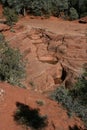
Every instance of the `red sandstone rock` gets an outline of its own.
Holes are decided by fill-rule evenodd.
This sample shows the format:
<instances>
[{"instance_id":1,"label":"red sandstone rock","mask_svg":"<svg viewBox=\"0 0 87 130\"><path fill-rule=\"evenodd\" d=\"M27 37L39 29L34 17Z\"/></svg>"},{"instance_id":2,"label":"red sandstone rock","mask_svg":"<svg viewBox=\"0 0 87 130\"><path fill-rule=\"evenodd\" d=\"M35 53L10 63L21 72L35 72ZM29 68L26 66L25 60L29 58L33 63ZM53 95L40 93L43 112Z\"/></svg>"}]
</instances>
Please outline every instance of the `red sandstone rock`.
<instances>
[{"instance_id":1,"label":"red sandstone rock","mask_svg":"<svg viewBox=\"0 0 87 130\"><path fill-rule=\"evenodd\" d=\"M0 24L0 32L9 30L11 28L5 24Z\"/></svg>"},{"instance_id":2,"label":"red sandstone rock","mask_svg":"<svg viewBox=\"0 0 87 130\"><path fill-rule=\"evenodd\" d=\"M39 56L39 61L44 62L50 63L54 64L58 62L58 61L57 57L55 57L50 55L46 56L48 55L40 57Z\"/></svg>"}]
</instances>

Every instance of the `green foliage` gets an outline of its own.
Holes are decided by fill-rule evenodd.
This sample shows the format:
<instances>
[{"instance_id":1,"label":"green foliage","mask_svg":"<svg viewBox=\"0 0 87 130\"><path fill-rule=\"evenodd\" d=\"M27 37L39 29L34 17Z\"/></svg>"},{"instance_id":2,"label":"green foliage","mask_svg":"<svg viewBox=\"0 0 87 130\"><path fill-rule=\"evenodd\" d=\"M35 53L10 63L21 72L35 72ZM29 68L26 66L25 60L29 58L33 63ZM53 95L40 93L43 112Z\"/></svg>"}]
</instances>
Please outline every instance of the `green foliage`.
<instances>
[{"instance_id":1,"label":"green foliage","mask_svg":"<svg viewBox=\"0 0 87 130\"><path fill-rule=\"evenodd\" d=\"M37 16L41 16L43 12L41 11L44 10L43 7L43 2L40 0L41 1L34 0L31 5L31 13Z\"/></svg>"},{"instance_id":2,"label":"green foliage","mask_svg":"<svg viewBox=\"0 0 87 130\"><path fill-rule=\"evenodd\" d=\"M7 47L7 43L6 43L4 35L1 33L0 34L0 57L1 59L1 55L6 47Z\"/></svg>"},{"instance_id":3,"label":"green foliage","mask_svg":"<svg viewBox=\"0 0 87 130\"><path fill-rule=\"evenodd\" d=\"M69 90L63 87L61 87L57 88L51 96L51 98L57 101L63 105L68 111L68 114L71 115L74 113L84 121L86 128L87 126L87 81L85 77L83 75L82 77L78 79L77 83L75 85L72 90Z\"/></svg>"},{"instance_id":4,"label":"green foliage","mask_svg":"<svg viewBox=\"0 0 87 130\"><path fill-rule=\"evenodd\" d=\"M79 78L77 83L76 84L74 89L70 91L70 93L74 99L78 100L79 102L80 100L80 104L85 105L87 105L87 80L84 78Z\"/></svg>"},{"instance_id":5,"label":"green foliage","mask_svg":"<svg viewBox=\"0 0 87 130\"><path fill-rule=\"evenodd\" d=\"M79 4L79 9L80 17L87 16L87 0L82 0L84 1L79 0L81 1L81 4Z\"/></svg>"},{"instance_id":6,"label":"green foliage","mask_svg":"<svg viewBox=\"0 0 87 130\"><path fill-rule=\"evenodd\" d=\"M8 46L8 44L4 41L2 42L0 42L0 80L9 82L10 83L15 85L19 85L20 83L20 81L23 77L24 79L25 73L24 64L22 56L19 51L19 50L14 49Z\"/></svg>"},{"instance_id":7,"label":"green foliage","mask_svg":"<svg viewBox=\"0 0 87 130\"><path fill-rule=\"evenodd\" d=\"M12 0L1 0L2 4L5 6L15 9L18 14L23 14L24 16L25 12L25 11L37 16L40 15L38 16L46 15L44 16L48 15L47 16L53 15L58 17L58 15L59 17L61 12L62 12L66 15L65 16L69 15L69 12L74 12L74 16L73 16L76 20L76 13L78 13L80 17L81 16L84 14L87 14L87 0L14 0L16 1ZM74 8L74 11L73 11L69 8Z\"/></svg>"},{"instance_id":8,"label":"green foliage","mask_svg":"<svg viewBox=\"0 0 87 130\"><path fill-rule=\"evenodd\" d=\"M71 7L73 8L70 8L70 13L69 17L70 15L70 20L74 20L79 18L77 17L79 17L77 12L75 8Z\"/></svg>"},{"instance_id":9,"label":"green foliage","mask_svg":"<svg viewBox=\"0 0 87 130\"><path fill-rule=\"evenodd\" d=\"M5 39L2 33L0 33L0 42L3 42Z\"/></svg>"},{"instance_id":10,"label":"green foliage","mask_svg":"<svg viewBox=\"0 0 87 130\"><path fill-rule=\"evenodd\" d=\"M71 96L72 95L68 95L69 91L62 86L62 87L57 88L52 94L51 97L52 99L57 101L63 105L63 106L67 108L69 112L71 112L73 107L72 105L74 104L72 104L73 100Z\"/></svg>"},{"instance_id":11,"label":"green foliage","mask_svg":"<svg viewBox=\"0 0 87 130\"><path fill-rule=\"evenodd\" d=\"M18 20L18 17L14 9L12 9L5 7L7 8L4 8L3 14L5 15L6 19L6 23L10 26L14 25Z\"/></svg>"}]
</instances>

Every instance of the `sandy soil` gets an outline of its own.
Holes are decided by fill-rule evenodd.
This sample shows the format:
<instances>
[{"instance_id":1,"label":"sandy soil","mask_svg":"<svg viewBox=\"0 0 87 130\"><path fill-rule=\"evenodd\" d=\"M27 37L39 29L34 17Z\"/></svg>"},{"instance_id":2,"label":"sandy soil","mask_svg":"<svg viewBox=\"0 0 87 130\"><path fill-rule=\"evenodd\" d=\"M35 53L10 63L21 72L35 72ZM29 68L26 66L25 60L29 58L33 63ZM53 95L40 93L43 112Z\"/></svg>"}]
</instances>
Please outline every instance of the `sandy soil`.
<instances>
[{"instance_id":1,"label":"sandy soil","mask_svg":"<svg viewBox=\"0 0 87 130\"><path fill-rule=\"evenodd\" d=\"M0 91L1 89L5 92L0 95L0 130L26 130L26 127L24 127L20 125L19 126L15 120L14 122L14 115L13 117L15 110L16 112L16 102L23 103L29 106L30 108L35 109L39 109L39 112L41 116L43 116L47 115L48 125L45 129L44 127L43 130L68 130L69 125L70 126L73 127L75 124L82 127L83 126L80 120L72 117L70 119L67 115L65 110L61 108L61 106L57 104L57 103L46 98L37 92L35 94L33 91L29 91L25 89L17 88L19 87L14 87L6 83L0 83ZM45 103L41 106L36 103L37 101L41 101ZM27 129L30 130L31 130L31 128Z\"/></svg>"}]
</instances>

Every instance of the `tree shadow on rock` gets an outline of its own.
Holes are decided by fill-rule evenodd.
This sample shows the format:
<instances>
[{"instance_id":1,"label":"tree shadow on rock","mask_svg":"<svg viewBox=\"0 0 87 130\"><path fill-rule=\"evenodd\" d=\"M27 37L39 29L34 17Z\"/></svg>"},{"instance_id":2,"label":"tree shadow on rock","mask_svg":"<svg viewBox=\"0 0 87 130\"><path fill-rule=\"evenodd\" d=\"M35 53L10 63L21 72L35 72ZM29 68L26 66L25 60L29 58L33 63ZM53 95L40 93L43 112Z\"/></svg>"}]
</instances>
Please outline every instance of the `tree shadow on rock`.
<instances>
[{"instance_id":1,"label":"tree shadow on rock","mask_svg":"<svg viewBox=\"0 0 87 130\"><path fill-rule=\"evenodd\" d=\"M46 127L48 123L47 118L47 116L41 116L39 113L39 109L33 109L28 106L28 105L18 102L16 102L16 105L17 109L14 114L13 117L14 115L14 120L19 124L27 126L25 127L30 127L34 130L40 130Z\"/></svg>"}]
</instances>

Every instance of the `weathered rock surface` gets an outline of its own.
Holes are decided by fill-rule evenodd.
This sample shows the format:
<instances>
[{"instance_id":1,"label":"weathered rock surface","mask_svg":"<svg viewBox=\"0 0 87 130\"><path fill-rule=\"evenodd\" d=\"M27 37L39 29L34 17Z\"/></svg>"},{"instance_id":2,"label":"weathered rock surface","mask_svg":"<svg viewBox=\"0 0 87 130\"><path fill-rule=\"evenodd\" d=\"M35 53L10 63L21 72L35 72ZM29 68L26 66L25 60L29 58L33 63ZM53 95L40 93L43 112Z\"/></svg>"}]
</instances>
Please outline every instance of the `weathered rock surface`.
<instances>
[{"instance_id":1,"label":"weathered rock surface","mask_svg":"<svg viewBox=\"0 0 87 130\"><path fill-rule=\"evenodd\" d=\"M71 27L72 24L70 23L65 23L65 25L62 23L58 23L58 25L55 21L55 23L57 26L57 30L54 34L54 29L52 33L51 30L52 28L48 26L48 29L51 31L47 31L44 29L37 28L32 28L33 25L31 26L28 24L25 25L25 23L21 25L19 30L19 25L17 25L14 29L15 29L15 33L10 32L8 33L3 33L5 34L7 39L13 47L16 47L20 49L23 54L25 59L27 59L28 64L27 65L27 76L25 80L25 85L30 88L30 87L36 91L42 92L46 92L52 90L56 87L62 83L63 83L67 86L65 87L69 87L69 84L75 81L71 79L79 75L83 72L83 68L82 70L84 64L87 63L87 38L86 34L87 34L86 26L84 24L83 27L80 23L79 26L77 23L73 24L73 27ZM41 23L40 25L37 26L41 26ZM70 83L68 83L69 80ZM69 30L70 27L70 32ZM63 29L62 27L63 25Z\"/></svg>"},{"instance_id":2,"label":"weathered rock surface","mask_svg":"<svg viewBox=\"0 0 87 130\"><path fill-rule=\"evenodd\" d=\"M58 61L57 57L49 55L45 55L47 56L43 56L38 58L39 60L39 61L48 63L55 64L58 62Z\"/></svg>"},{"instance_id":3,"label":"weathered rock surface","mask_svg":"<svg viewBox=\"0 0 87 130\"><path fill-rule=\"evenodd\" d=\"M10 27L5 24L0 24L0 32L6 31L10 29Z\"/></svg>"}]
</instances>

